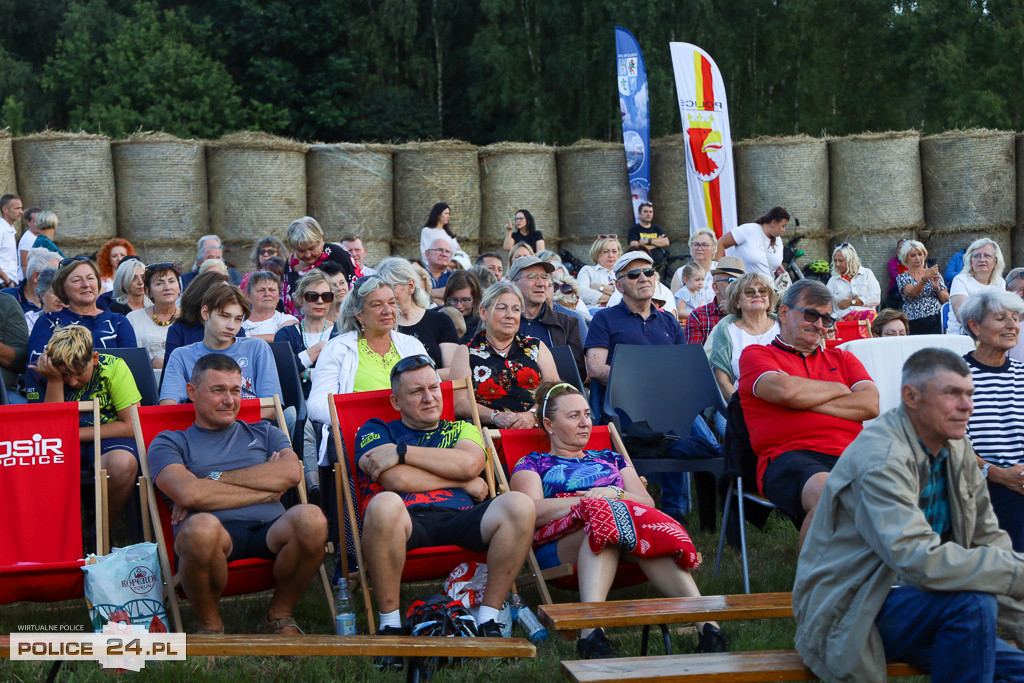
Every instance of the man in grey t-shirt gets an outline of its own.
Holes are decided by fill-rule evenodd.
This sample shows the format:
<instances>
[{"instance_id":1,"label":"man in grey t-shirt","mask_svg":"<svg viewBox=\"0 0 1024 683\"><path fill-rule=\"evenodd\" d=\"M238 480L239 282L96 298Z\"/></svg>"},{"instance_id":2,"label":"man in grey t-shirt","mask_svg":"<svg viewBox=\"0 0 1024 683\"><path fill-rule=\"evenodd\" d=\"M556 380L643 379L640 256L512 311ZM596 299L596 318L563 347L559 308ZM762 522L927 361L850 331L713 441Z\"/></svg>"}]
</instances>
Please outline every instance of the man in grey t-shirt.
<instances>
[{"instance_id":1,"label":"man in grey t-shirt","mask_svg":"<svg viewBox=\"0 0 1024 683\"><path fill-rule=\"evenodd\" d=\"M187 387L189 399L194 403L196 420L187 430L162 432L149 445L148 457L154 482L171 505L175 552L183 588L197 614L198 632L224 632L218 604L227 581L227 564L233 560L253 557L274 558L275 591L264 620L267 633L302 634L290 614L323 560L328 525L319 507L301 504L285 510L279 500L282 494L298 484L303 469L283 432L265 422L250 424L236 420L241 402L241 371L235 360L221 353L211 353L197 360Z\"/></svg>"}]
</instances>

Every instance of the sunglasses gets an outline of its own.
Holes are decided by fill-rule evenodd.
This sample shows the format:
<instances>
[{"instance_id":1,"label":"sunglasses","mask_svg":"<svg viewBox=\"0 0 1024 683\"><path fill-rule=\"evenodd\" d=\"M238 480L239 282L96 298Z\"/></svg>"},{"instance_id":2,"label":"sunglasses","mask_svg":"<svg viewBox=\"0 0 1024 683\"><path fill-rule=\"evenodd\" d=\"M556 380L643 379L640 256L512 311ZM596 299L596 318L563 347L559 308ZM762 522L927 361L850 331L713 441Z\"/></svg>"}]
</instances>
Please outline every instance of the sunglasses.
<instances>
[{"instance_id":1,"label":"sunglasses","mask_svg":"<svg viewBox=\"0 0 1024 683\"><path fill-rule=\"evenodd\" d=\"M746 297L751 298L755 296L755 295L759 296L764 297L768 296L769 292L768 288L749 288L742 291Z\"/></svg>"},{"instance_id":2,"label":"sunglasses","mask_svg":"<svg viewBox=\"0 0 1024 683\"><path fill-rule=\"evenodd\" d=\"M653 278L656 272L654 268L648 267L649 268L631 270L624 274L629 280L637 280L642 275L648 278Z\"/></svg>"},{"instance_id":3,"label":"sunglasses","mask_svg":"<svg viewBox=\"0 0 1024 683\"><path fill-rule=\"evenodd\" d=\"M76 256L74 257L69 257L64 259L59 262L59 267L61 268L74 263L86 262L91 260L88 256Z\"/></svg>"},{"instance_id":4,"label":"sunglasses","mask_svg":"<svg viewBox=\"0 0 1024 683\"><path fill-rule=\"evenodd\" d=\"M541 410L540 414L542 419L546 417L546 410L551 399L558 396L559 394L571 391L578 393L572 385L565 383L560 383L551 387L545 395L541 405Z\"/></svg>"},{"instance_id":5,"label":"sunglasses","mask_svg":"<svg viewBox=\"0 0 1024 683\"><path fill-rule=\"evenodd\" d=\"M559 292L566 295L574 293L574 289L572 285L567 283L564 283L557 286L555 291Z\"/></svg>"},{"instance_id":6,"label":"sunglasses","mask_svg":"<svg viewBox=\"0 0 1024 683\"><path fill-rule=\"evenodd\" d=\"M258 252L259 255L264 256L262 255L275 256L278 254L278 250L273 248L266 249L260 249Z\"/></svg>"},{"instance_id":7,"label":"sunglasses","mask_svg":"<svg viewBox=\"0 0 1024 683\"><path fill-rule=\"evenodd\" d=\"M473 303L473 297L465 298L459 298L449 297L447 300L448 305L451 306L468 305Z\"/></svg>"},{"instance_id":8,"label":"sunglasses","mask_svg":"<svg viewBox=\"0 0 1024 683\"><path fill-rule=\"evenodd\" d=\"M181 274L181 268L177 264L169 262L164 262L146 266L145 271L147 272L160 269L158 270L168 269L172 270L179 275Z\"/></svg>"},{"instance_id":9,"label":"sunglasses","mask_svg":"<svg viewBox=\"0 0 1024 683\"><path fill-rule=\"evenodd\" d=\"M332 303L335 298L333 291L323 292L304 291L303 296L305 302L314 303L318 301L323 301L323 303Z\"/></svg>"},{"instance_id":10,"label":"sunglasses","mask_svg":"<svg viewBox=\"0 0 1024 683\"><path fill-rule=\"evenodd\" d=\"M393 382L397 376L404 372L417 369L428 366L436 369L435 363L428 355L422 354L418 354L401 359L391 370L390 375L390 381Z\"/></svg>"},{"instance_id":11,"label":"sunglasses","mask_svg":"<svg viewBox=\"0 0 1024 683\"><path fill-rule=\"evenodd\" d=\"M851 244L847 242L846 242L834 245L833 250L833 251L852 246L851 245Z\"/></svg>"},{"instance_id":12,"label":"sunglasses","mask_svg":"<svg viewBox=\"0 0 1024 683\"><path fill-rule=\"evenodd\" d=\"M370 275L365 275L355 280L352 286L354 290L357 289L367 282L373 279L384 281L383 277L377 274L372 274Z\"/></svg>"},{"instance_id":13,"label":"sunglasses","mask_svg":"<svg viewBox=\"0 0 1024 683\"><path fill-rule=\"evenodd\" d=\"M729 277L725 278L721 278L714 280L715 283L719 283L724 282L730 284L734 282L739 278L736 277Z\"/></svg>"},{"instance_id":14,"label":"sunglasses","mask_svg":"<svg viewBox=\"0 0 1024 683\"><path fill-rule=\"evenodd\" d=\"M597 236L597 239L601 240L608 239L617 239L618 236L615 234L601 234Z\"/></svg>"},{"instance_id":15,"label":"sunglasses","mask_svg":"<svg viewBox=\"0 0 1024 683\"><path fill-rule=\"evenodd\" d=\"M802 307L793 306L793 310L799 310L803 312L804 320L809 323L815 323L820 319L824 328L830 328L834 326L838 320L837 318L829 314L823 314L815 310Z\"/></svg>"}]
</instances>

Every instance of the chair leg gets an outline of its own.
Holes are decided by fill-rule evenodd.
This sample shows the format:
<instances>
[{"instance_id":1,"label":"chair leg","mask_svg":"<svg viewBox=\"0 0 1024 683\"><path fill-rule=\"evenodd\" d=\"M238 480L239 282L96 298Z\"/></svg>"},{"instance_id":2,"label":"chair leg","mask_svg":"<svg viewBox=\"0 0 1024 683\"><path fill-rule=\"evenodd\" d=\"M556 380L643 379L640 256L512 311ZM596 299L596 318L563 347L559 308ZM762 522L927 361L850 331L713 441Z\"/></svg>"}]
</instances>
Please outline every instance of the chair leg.
<instances>
[{"instance_id":1,"label":"chair leg","mask_svg":"<svg viewBox=\"0 0 1024 683\"><path fill-rule=\"evenodd\" d=\"M319 572L319 578L326 597L331 617L332 627L336 616L336 610L334 597L326 568L322 562L320 563L318 574Z\"/></svg>"},{"instance_id":2,"label":"chair leg","mask_svg":"<svg viewBox=\"0 0 1024 683\"><path fill-rule=\"evenodd\" d=\"M719 575L725 540L726 532L728 525L731 506L731 502L733 494L733 485L731 482L727 490L724 507L722 523L719 540L714 573L715 577Z\"/></svg>"},{"instance_id":3,"label":"chair leg","mask_svg":"<svg viewBox=\"0 0 1024 683\"><path fill-rule=\"evenodd\" d=\"M649 639L650 625L644 625L643 627L641 641L641 656L647 656L648 650L648 643Z\"/></svg>"},{"instance_id":4,"label":"chair leg","mask_svg":"<svg viewBox=\"0 0 1024 683\"><path fill-rule=\"evenodd\" d=\"M660 628L662 632L666 655L672 655L672 650L671 639L669 630L668 625L664 624L659 624Z\"/></svg>"},{"instance_id":5,"label":"chair leg","mask_svg":"<svg viewBox=\"0 0 1024 683\"><path fill-rule=\"evenodd\" d=\"M750 586L745 526L744 497L743 490L742 477L737 477L736 481L737 487L737 498L739 514L739 518L741 553L745 592L750 595Z\"/></svg>"}]
</instances>

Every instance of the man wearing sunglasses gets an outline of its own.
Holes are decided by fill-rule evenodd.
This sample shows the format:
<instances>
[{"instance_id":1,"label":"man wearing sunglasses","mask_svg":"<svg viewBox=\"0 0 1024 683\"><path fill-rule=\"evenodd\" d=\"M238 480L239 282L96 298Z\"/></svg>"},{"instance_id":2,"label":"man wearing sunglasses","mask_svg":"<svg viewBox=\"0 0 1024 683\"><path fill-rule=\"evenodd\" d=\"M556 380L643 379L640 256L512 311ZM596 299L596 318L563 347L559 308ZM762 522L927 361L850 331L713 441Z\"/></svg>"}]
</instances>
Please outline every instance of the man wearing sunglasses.
<instances>
[{"instance_id":1,"label":"man wearing sunglasses","mask_svg":"<svg viewBox=\"0 0 1024 683\"><path fill-rule=\"evenodd\" d=\"M778 311L780 334L770 345L749 345L740 356L740 400L752 447L758 458L757 474L759 491L799 525L802 545L827 477L840 455L861 431L863 422L879 415L878 391L861 362L843 349L822 349L826 331L835 325L833 296L819 280L799 280L786 290Z\"/></svg>"},{"instance_id":2,"label":"man wearing sunglasses","mask_svg":"<svg viewBox=\"0 0 1024 683\"><path fill-rule=\"evenodd\" d=\"M496 618L532 543L535 518L534 501L524 494L512 492L488 499L488 486L480 475L486 464L480 431L470 422L443 420L440 381L431 357L421 354L399 360L390 373L392 404L402 418L388 422L375 418L368 421L356 434L357 479L367 501L363 519L364 556L380 610L380 635L403 635L400 608L400 579L407 549L455 544L469 550L487 553L488 580L478 618L480 636L499 637L502 630ZM396 666L396 657L377 662L378 666Z\"/></svg>"}]
</instances>

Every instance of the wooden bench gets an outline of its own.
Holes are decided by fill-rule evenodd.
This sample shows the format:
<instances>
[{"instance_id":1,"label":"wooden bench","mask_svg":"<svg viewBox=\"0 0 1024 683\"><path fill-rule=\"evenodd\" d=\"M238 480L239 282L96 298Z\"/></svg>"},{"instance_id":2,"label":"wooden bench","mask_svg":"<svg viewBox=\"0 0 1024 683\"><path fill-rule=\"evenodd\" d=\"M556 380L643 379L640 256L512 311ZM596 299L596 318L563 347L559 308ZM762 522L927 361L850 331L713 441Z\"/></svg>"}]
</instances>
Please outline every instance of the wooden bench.
<instances>
[{"instance_id":1,"label":"wooden bench","mask_svg":"<svg viewBox=\"0 0 1024 683\"><path fill-rule=\"evenodd\" d=\"M520 638L464 638L401 636L343 636L316 634L291 636L256 634L213 634L195 635L189 634L186 638L186 652L188 656L389 656L418 657L503 657L536 657L536 647L527 640ZM10 636L0 636L0 657L10 658Z\"/></svg>"},{"instance_id":2,"label":"wooden bench","mask_svg":"<svg viewBox=\"0 0 1024 683\"><path fill-rule=\"evenodd\" d=\"M702 681L740 683L746 682L816 680L817 676L807 668L795 650L770 650L711 654L675 655L609 659L566 661L561 662L563 672L569 680L584 683L635 681ZM894 663L887 666L887 676L927 675L923 672L906 664Z\"/></svg>"},{"instance_id":3,"label":"wooden bench","mask_svg":"<svg viewBox=\"0 0 1024 683\"><path fill-rule=\"evenodd\" d=\"M601 627L642 626L679 623L789 617L793 616L791 593L787 592L707 596L684 598L664 598L612 601L597 603L567 603L543 605L539 607L541 617L555 630L559 631Z\"/></svg>"}]
</instances>

